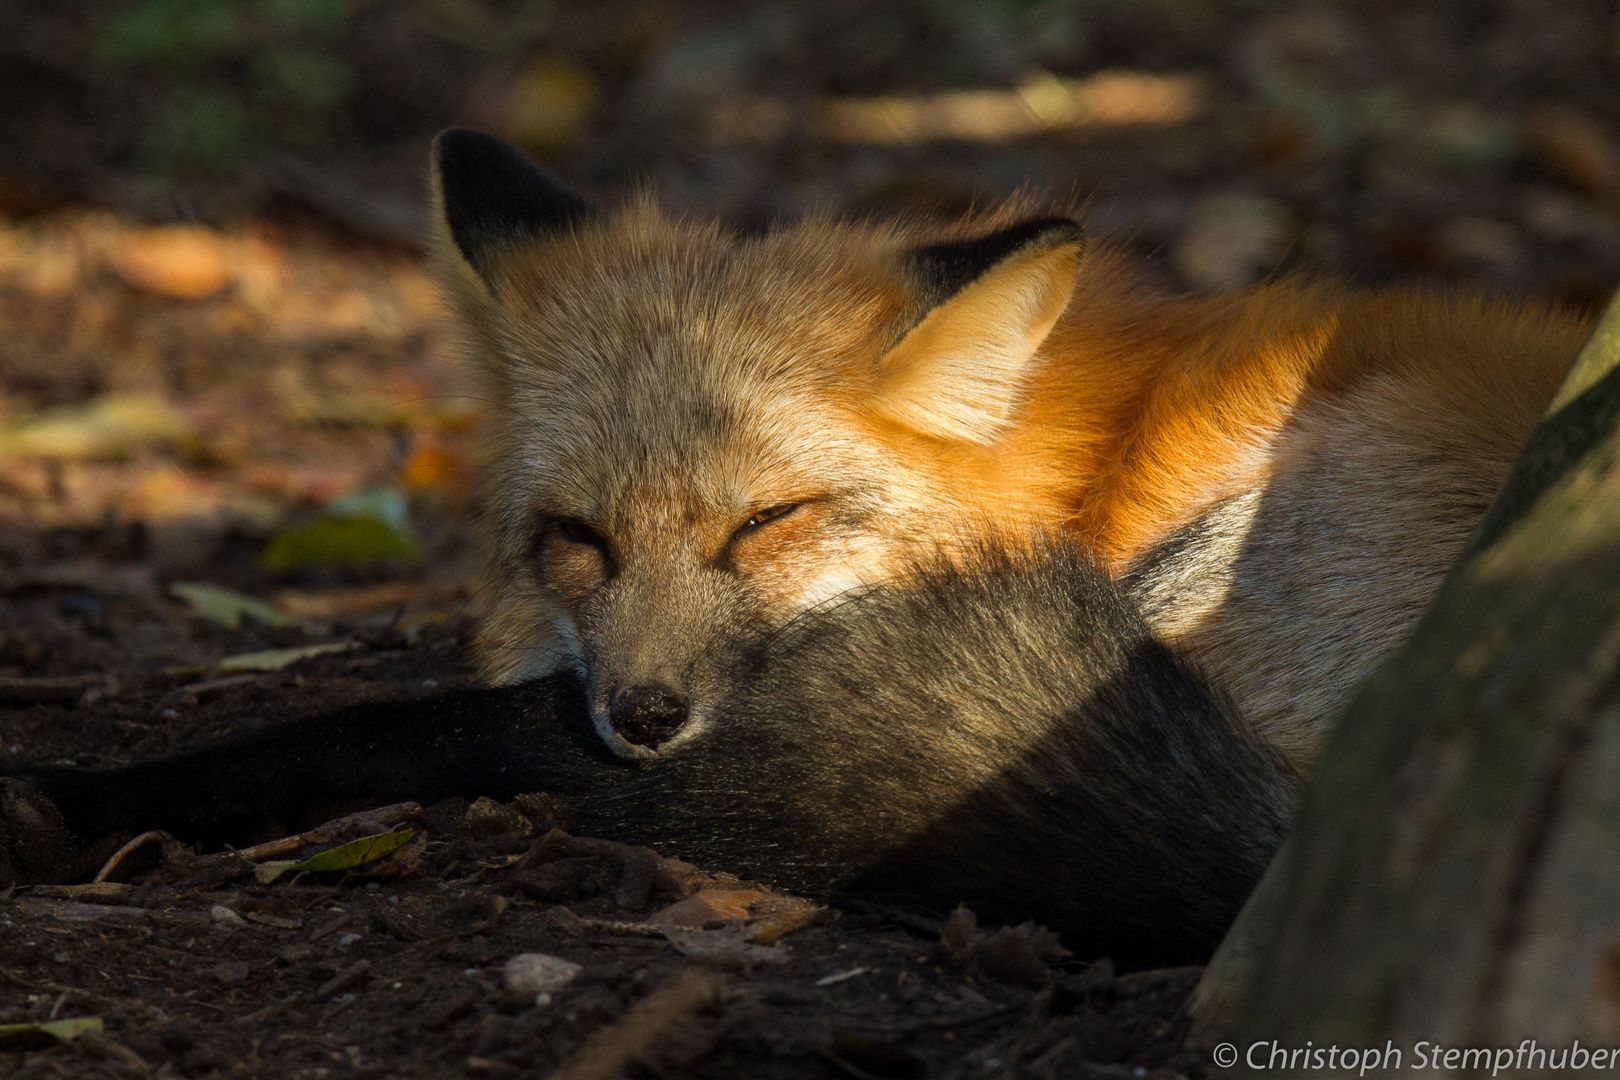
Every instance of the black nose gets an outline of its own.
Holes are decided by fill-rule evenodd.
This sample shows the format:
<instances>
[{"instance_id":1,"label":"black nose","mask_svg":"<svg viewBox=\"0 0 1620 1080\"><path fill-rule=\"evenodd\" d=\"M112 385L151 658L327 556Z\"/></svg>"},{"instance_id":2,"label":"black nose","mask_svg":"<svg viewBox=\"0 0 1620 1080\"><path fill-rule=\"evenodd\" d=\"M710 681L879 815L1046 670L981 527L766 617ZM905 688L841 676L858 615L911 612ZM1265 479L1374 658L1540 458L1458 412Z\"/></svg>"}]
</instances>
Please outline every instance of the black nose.
<instances>
[{"instance_id":1,"label":"black nose","mask_svg":"<svg viewBox=\"0 0 1620 1080\"><path fill-rule=\"evenodd\" d=\"M655 748L673 737L685 722L689 712L689 703L686 696L665 686L650 684L619 689L613 696L610 706L610 721L616 732L629 743Z\"/></svg>"}]
</instances>

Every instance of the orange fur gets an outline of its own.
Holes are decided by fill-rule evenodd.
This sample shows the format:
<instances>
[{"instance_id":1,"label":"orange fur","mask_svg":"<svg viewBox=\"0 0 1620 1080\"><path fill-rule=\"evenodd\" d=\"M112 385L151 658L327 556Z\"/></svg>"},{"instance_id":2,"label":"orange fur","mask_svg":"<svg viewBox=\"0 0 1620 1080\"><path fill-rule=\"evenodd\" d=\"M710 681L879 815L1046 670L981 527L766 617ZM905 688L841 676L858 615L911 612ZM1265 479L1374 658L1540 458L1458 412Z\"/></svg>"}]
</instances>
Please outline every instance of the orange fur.
<instances>
[{"instance_id":1,"label":"orange fur","mask_svg":"<svg viewBox=\"0 0 1620 1080\"><path fill-rule=\"evenodd\" d=\"M1015 421L991 453L926 439L892 426L875 429L900 456L933 456L937 469L955 474L981 501L985 519L1016 522L1060 516L1064 527L1086 537L1103 563L1119 571L1176 529L1229 495L1263 485L1270 470L1269 448L1294 415L1346 397L1371 379L1390 379L1408 388L1415 411L1428 412L1433 422L1412 429L1413 446L1441 437L1433 425L1467 427L1513 449L1522 443L1589 330L1586 319L1543 309L1515 307L1470 293L1447 296L1408 287L1355 293L1330 283L1288 280L1221 297L1198 299L1158 296L1137 287L1121 253L1104 248L1085 260L1067 312L1046 340Z\"/></svg>"},{"instance_id":2,"label":"orange fur","mask_svg":"<svg viewBox=\"0 0 1620 1080\"><path fill-rule=\"evenodd\" d=\"M1155 631L1206 667L1258 731L1305 769L1352 685L1415 621L1585 338L1587 320L1546 309L1406 288L1359 291L1328 282L1289 278L1220 297L1167 296L1149 285L1124 251L1081 241L1060 221L941 299L907 259L922 246L972 240L1044 215L1018 200L944 231L901 222L852 224L819 217L743 240L711 224L670 219L644 198L595 223L493 248L477 272L441 237L439 267L494 401L487 482L489 615L478 644L487 675L506 683L570 665L586 670L599 729L619 753L605 717L613 687L651 680L689 691L700 729L726 640L739 620L779 625L807 607L900 572L915 560L1058 530L1083 538L1103 566L1127 578ZM575 519L599 537L598 550L581 550L555 523ZM755 511L792 503L801 508L754 531L743 527Z\"/></svg>"}]
</instances>

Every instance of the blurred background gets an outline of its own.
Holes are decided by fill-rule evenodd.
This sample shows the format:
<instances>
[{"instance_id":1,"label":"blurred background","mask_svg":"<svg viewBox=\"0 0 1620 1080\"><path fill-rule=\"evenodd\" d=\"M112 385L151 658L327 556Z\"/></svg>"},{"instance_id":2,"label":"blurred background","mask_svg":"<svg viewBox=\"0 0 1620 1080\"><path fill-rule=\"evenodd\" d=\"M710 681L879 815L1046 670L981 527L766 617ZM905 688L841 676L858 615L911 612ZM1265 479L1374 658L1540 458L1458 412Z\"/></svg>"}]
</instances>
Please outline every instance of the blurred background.
<instances>
[{"instance_id":1,"label":"blurred background","mask_svg":"<svg viewBox=\"0 0 1620 1080\"><path fill-rule=\"evenodd\" d=\"M275 645L376 625L395 633L460 617L471 597L467 532L479 402L466 393L421 264L422 174L429 138L448 124L470 124L511 137L572 185L606 202L650 184L667 204L756 228L824 206L855 214L953 214L1026 185L1083 201L1091 231L1133 245L1175 287L1224 291L1296 267L1340 272L1358 281L1469 282L1591 310L1620 282L1620 9L1586 0L1375 0L1304 4L1246 0L823 0L816 3L628 0L0 0L0 678L212 663L245 627Z\"/></svg>"}]
</instances>

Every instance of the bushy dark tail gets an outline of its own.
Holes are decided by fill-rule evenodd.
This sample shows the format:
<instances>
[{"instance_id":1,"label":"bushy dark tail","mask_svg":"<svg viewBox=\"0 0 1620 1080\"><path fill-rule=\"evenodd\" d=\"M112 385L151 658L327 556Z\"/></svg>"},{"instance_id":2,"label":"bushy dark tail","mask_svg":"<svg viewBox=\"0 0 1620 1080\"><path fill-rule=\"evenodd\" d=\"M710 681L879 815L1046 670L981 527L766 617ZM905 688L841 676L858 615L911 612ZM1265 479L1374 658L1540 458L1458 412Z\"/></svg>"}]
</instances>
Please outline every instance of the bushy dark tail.
<instances>
[{"instance_id":1,"label":"bushy dark tail","mask_svg":"<svg viewBox=\"0 0 1620 1080\"><path fill-rule=\"evenodd\" d=\"M565 677L517 688L353 708L177 758L108 773L42 769L28 778L58 805L71 830L89 840L114 831L161 827L191 839L243 842L268 827L295 828L341 803L546 790L573 800L579 831L637 843L813 895L869 898L885 904L943 912L962 901L990 920L1036 919L1061 931L1072 949L1138 963L1201 960L1238 911L1287 828L1299 781L1201 680L1152 637L1128 600L1078 552L1049 546L1031 555L985 554L971 574L932 569L815 612L749 649L733 698L701 736L647 767L629 766L606 755L591 732L577 686Z\"/></svg>"},{"instance_id":2,"label":"bushy dark tail","mask_svg":"<svg viewBox=\"0 0 1620 1080\"><path fill-rule=\"evenodd\" d=\"M855 895L941 911L961 900L995 920L1037 919L1062 930L1070 946L1088 953L1166 962L1204 958L1227 928L1287 830L1300 781L1197 676L1155 639L1116 587L1075 551L1050 546L1032 555L986 554L972 574L925 570L901 586L873 591L800 621L761 646L744 690L709 736L622 790L590 794L579 803L589 825L816 894Z\"/></svg>"}]
</instances>

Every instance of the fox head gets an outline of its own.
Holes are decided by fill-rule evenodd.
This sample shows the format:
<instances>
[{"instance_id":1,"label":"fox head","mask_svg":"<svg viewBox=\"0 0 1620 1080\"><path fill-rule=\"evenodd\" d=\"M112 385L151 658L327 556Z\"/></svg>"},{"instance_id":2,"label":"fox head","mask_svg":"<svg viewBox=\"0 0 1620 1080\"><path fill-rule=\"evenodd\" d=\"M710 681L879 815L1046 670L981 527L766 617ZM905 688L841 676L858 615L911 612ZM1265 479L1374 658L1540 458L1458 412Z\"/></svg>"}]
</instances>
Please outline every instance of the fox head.
<instances>
[{"instance_id":1,"label":"fox head","mask_svg":"<svg viewBox=\"0 0 1620 1080\"><path fill-rule=\"evenodd\" d=\"M597 730L615 753L635 759L674 749L710 724L740 641L783 626L798 613L1000 530L1040 528L1057 514L1042 469L1008 450L1028 380L1073 291L1083 236L1068 218L1001 215L967 232L932 234L899 224L847 224L820 217L751 237L663 214L645 197L607 214L559 186L511 145L486 135L452 129L435 142L436 266L490 404L484 495L487 615L476 648L486 678L509 684L571 667L583 675Z\"/></svg>"}]
</instances>

